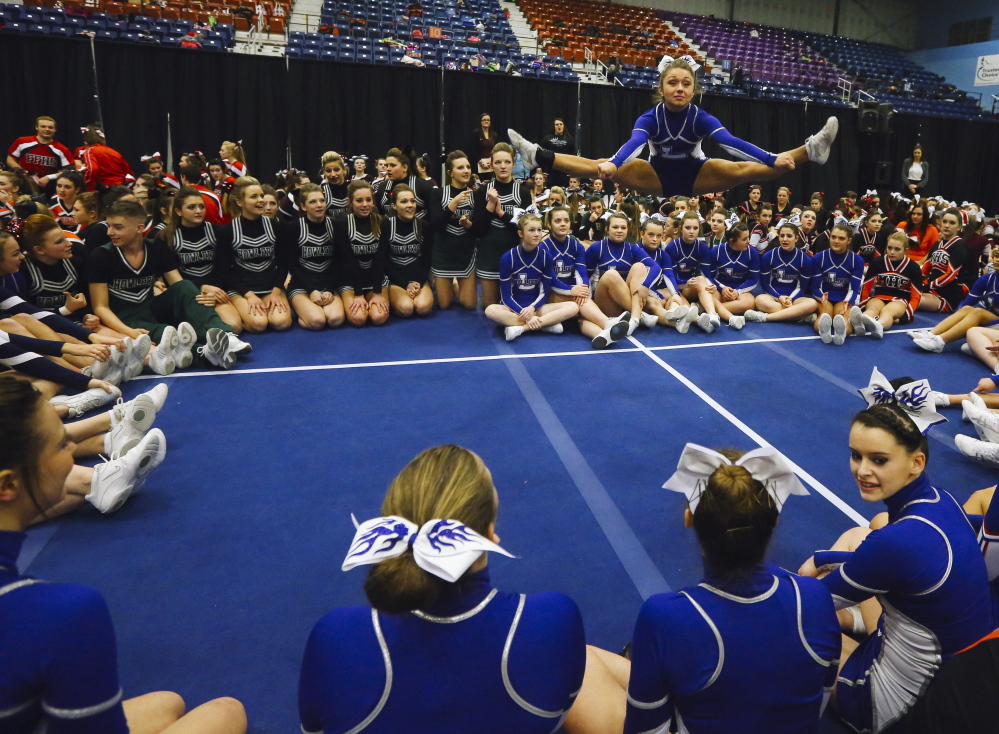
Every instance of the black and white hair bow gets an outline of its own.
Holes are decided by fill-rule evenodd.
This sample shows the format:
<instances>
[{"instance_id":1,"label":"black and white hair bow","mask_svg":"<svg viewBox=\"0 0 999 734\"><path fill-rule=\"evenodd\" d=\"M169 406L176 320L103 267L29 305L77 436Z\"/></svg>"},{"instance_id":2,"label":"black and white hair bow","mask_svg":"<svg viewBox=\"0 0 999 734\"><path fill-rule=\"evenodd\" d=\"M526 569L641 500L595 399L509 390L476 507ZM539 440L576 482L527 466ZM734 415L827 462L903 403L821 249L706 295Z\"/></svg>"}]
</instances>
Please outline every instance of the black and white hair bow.
<instances>
[{"instance_id":1,"label":"black and white hair bow","mask_svg":"<svg viewBox=\"0 0 999 734\"><path fill-rule=\"evenodd\" d=\"M895 404L905 412L924 436L932 426L948 420L937 412L928 380L923 379L905 384L895 389L885 376L875 367L872 372L868 387L858 390L869 406Z\"/></svg>"}]
</instances>

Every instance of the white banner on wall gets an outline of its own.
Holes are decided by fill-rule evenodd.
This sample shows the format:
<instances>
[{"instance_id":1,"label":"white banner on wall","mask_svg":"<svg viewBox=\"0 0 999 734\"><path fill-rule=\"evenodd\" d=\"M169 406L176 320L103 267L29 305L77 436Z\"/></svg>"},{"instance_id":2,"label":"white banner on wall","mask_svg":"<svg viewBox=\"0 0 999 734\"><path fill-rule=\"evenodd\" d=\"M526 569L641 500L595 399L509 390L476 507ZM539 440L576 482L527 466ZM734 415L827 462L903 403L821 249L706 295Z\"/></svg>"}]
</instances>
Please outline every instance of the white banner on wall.
<instances>
[{"instance_id":1,"label":"white banner on wall","mask_svg":"<svg viewBox=\"0 0 999 734\"><path fill-rule=\"evenodd\" d=\"M999 55L978 56L974 86L988 86L999 85Z\"/></svg>"}]
</instances>

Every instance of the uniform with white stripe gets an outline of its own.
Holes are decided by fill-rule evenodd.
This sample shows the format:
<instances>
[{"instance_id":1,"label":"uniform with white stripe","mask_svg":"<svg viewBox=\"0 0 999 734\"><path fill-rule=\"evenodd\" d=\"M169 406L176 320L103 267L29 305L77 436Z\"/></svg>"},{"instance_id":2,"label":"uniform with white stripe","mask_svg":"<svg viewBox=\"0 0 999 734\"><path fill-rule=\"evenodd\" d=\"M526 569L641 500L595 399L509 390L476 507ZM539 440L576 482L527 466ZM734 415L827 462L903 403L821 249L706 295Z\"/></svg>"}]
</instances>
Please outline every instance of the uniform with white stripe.
<instances>
[{"instance_id":1,"label":"uniform with white stripe","mask_svg":"<svg viewBox=\"0 0 999 734\"><path fill-rule=\"evenodd\" d=\"M16 292L9 289L7 285L15 284L20 285L15 278L4 278L4 286L0 286L0 318L5 318L9 315L16 314L25 314L41 321L58 333L72 336L85 342L89 342L89 338L93 332L78 324L52 311L48 311L29 303Z\"/></svg>"},{"instance_id":2,"label":"uniform with white stripe","mask_svg":"<svg viewBox=\"0 0 999 734\"><path fill-rule=\"evenodd\" d=\"M373 231L370 217L362 217L349 213L334 222L334 242L336 250L340 253L343 269L343 282L339 290L351 290L357 296L368 292L381 293L383 288L387 288L388 282L385 272L386 251L381 245L380 234ZM385 227L384 219L380 226Z\"/></svg>"},{"instance_id":3,"label":"uniform with white stripe","mask_svg":"<svg viewBox=\"0 0 999 734\"><path fill-rule=\"evenodd\" d=\"M176 227L171 245L179 265L178 269L186 280L190 280L200 287L205 284L219 286L221 282L216 271L217 232L214 225L206 221L191 228L182 224Z\"/></svg>"},{"instance_id":4,"label":"uniform with white stripe","mask_svg":"<svg viewBox=\"0 0 999 734\"><path fill-rule=\"evenodd\" d=\"M973 306L990 311L999 317L999 274L994 271L981 276L977 279L966 298L962 301L959 307Z\"/></svg>"},{"instance_id":5,"label":"uniform with white stripe","mask_svg":"<svg viewBox=\"0 0 999 734\"><path fill-rule=\"evenodd\" d=\"M815 255L812 261L813 275L811 290L814 298L821 300L824 294L828 294L830 303L848 302L854 305L860 297L864 265L863 258L849 250L839 254L828 248Z\"/></svg>"},{"instance_id":6,"label":"uniform with white stripe","mask_svg":"<svg viewBox=\"0 0 999 734\"><path fill-rule=\"evenodd\" d=\"M997 628L986 568L975 533L959 503L948 493L932 486L925 472L886 500L890 524L871 533L854 552L819 551L814 557L817 568L835 567L823 580L838 608L848 607L875 596L883 608L877 629L850 656L839 675L836 699L841 716L857 731L879 731L900 717L925 689L943 661Z\"/></svg>"},{"instance_id":7,"label":"uniform with white stripe","mask_svg":"<svg viewBox=\"0 0 999 734\"><path fill-rule=\"evenodd\" d=\"M730 287L741 293L750 293L759 284L760 276L760 255L758 250L751 246L744 250L735 250L726 242L714 248L711 252L705 274L719 289Z\"/></svg>"},{"instance_id":8,"label":"uniform with white stripe","mask_svg":"<svg viewBox=\"0 0 999 734\"><path fill-rule=\"evenodd\" d=\"M453 277L464 278L469 277L475 269L476 249L476 237L472 228L466 228L459 223L462 218L467 216L469 222L474 221L475 203L474 195L466 203L458 204L453 213L449 208L450 202L461 193L469 191L468 187L459 188L448 184L441 188L441 205L437 219L432 223L435 234L432 256L432 271L435 277L449 278Z\"/></svg>"},{"instance_id":9,"label":"uniform with white stripe","mask_svg":"<svg viewBox=\"0 0 999 734\"><path fill-rule=\"evenodd\" d=\"M708 265L711 254L710 249L704 240L698 239L691 243L686 242L683 238L678 237L666 244L665 249L673 264L673 270L679 287L683 288L690 279L700 276Z\"/></svg>"},{"instance_id":10,"label":"uniform with white stripe","mask_svg":"<svg viewBox=\"0 0 999 734\"><path fill-rule=\"evenodd\" d=\"M18 532L1 531L0 536L0 731L11 734L94 732L105 734L129 734L121 702L122 692L118 680L116 642L110 614L98 591L78 585L43 583L17 573L17 559L26 535Z\"/></svg>"},{"instance_id":11,"label":"uniform with white stripe","mask_svg":"<svg viewBox=\"0 0 999 734\"><path fill-rule=\"evenodd\" d=\"M580 613L572 600L560 593L506 594L491 587L487 570L467 575L455 585L457 593L422 611L396 615L383 614L366 607L340 608L329 613L314 627L306 647L299 685L299 709L303 732L331 734L396 734L410 730L418 722L421 731L497 734L547 734L559 728L581 685L585 663L584 635Z\"/></svg>"},{"instance_id":12,"label":"uniform with white stripe","mask_svg":"<svg viewBox=\"0 0 999 734\"><path fill-rule=\"evenodd\" d=\"M29 257L23 261L21 268L26 280L29 302L41 310L56 312L65 305L65 292L76 293L86 293L86 284L83 277L84 269L83 257L74 256L66 259L58 259L51 265ZM81 310L74 313L80 314Z\"/></svg>"},{"instance_id":13,"label":"uniform with white stripe","mask_svg":"<svg viewBox=\"0 0 999 734\"><path fill-rule=\"evenodd\" d=\"M553 274L552 291L557 294L567 296L571 295L571 289L576 285L584 285L589 286L589 276L586 269L585 256L585 249L575 236L569 235L564 240L558 240L553 234L541 242L539 247L545 249L553 266Z\"/></svg>"},{"instance_id":14,"label":"uniform with white stripe","mask_svg":"<svg viewBox=\"0 0 999 734\"><path fill-rule=\"evenodd\" d=\"M108 285L109 307L116 312L123 306L132 306L145 303L154 297L153 287L155 282L165 273L178 269L176 257L167 245L159 240L144 240L144 258L139 267L133 267L126 258L122 249L109 243L90 253L86 262L88 280L92 283L103 283Z\"/></svg>"},{"instance_id":15,"label":"uniform with white stripe","mask_svg":"<svg viewBox=\"0 0 999 734\"><path fill-rule=\"evenodd\" d=\"M770 734L815 734L822 709L834 685L841 643L840 629L831 599L818 580L791 575L773 565L760 565L745 579L730 582L708 574L701 584L680 591L654 595L645 602L634 630L625 734L666 733L674 723L676 731L694 734L730 734L734 732L766 732Z\"/></svg>"},{"instance_id":16,"label":"uniform with white stripe","mask_svg":"<svg viewBox=\"0 0 999 734\"><path fill-rule=\"evenodd\" d=\"M284 282L284 269L280 267L276 252L278 236L281 223L263 216L253 220L240 215L216 232L218 243L218 269L230 295L242 296L251 291L260 296L266 295Z\"/></svg>"},{"instance_id":17,"label":"uniform with white stripe","mask_svg":"<svg viewBox=\"0 0 999 734\"><path fill-rule=\"evenodd\" d=\"M412 283L425 284L429 282L431 253L433 246L433 239L429 225L414 219L407 221L394 216L382 221L381 244L386 253L386 272L391 284L405 289Z\"/></svg>"},{"instance_id":18,"label":"uniform with white stripe","mask_svg":"<svg viewBox=\"0 0 999 734\"><path fill-rule=\"evenodd\" d=\"M319 222L312 222L306 216L283 224L279 245L280 255L292 277L288 287L288 295L289 299L301 294L308 295L314 291L335 293L340 269L335 249L333 220L325 217Z\"/></svg>"},{"instance_id":19,"label":"uniform with white stripe","mask_svg":"<svg viewBox=\"0 0 999 734\"><path fill-rule=\"evenodd\" d=\"M777 299L783 296L788 296L793 300L810 294L811 279L813 274L812 265L813 259L805 250L795 247L790 253L780 246L761 255L760 274L760 283L763 292Z\"/></svg>"}]
</instances>

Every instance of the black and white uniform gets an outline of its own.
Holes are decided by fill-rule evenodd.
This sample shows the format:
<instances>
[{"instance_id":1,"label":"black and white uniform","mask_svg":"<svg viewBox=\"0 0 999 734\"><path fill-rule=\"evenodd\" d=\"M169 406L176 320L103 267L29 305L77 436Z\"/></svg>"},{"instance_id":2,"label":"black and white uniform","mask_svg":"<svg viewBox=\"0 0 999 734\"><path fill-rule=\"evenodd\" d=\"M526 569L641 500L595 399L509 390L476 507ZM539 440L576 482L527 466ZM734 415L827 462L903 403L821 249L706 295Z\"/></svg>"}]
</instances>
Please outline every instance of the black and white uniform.
<instances>
[{"instance_id":1,"label":"black and white uniform","mask_svg":"<svg viewBox=\"0 0 999 734\"><path fill-rule=\"evenodd\" d=\"M314 291L335 293L337 289L336 279L339 273L338 261L335 255L333 219L325 218L317 224L305 217L286 223L282 229L279 245L282 260L291 276L288 288L288 298L292 299L301 294L308 296Z\"/></svg>"},{"instance_id":2,"label":"black and white uniform","mask_svg":"<svg viewBox=\"0 0 999 734\"><path fill-rule=\"evenodd\" d=\"M336 219L346 214L348 210L348 205L347 184L332 184L327 181L323 181L321 185L325 198L327 206L326 216L332 219Z\"/></svg>"},{"instance_id":3,"label":"black and white uniform","mask_svg":"<svg viewBox=\"0 0 999 734\"><path fill-rule=\"evenodd\" d=\"M438 217L432 224L436 234L432 254L432 272L435 277L448 278L467 278L474 272L476 256L476 239L473 228L467 229L458 223L464 215L474 222L475 200L474 194L468 202L457 206L453 213L448 207L450 201L470 187L458 188L448 184L441 188L441 207Z\"/></svg>"},{"instance_id":4,"label":"black and white uniform","mask_svg":"<svg viewBox=\"0 0 999 734\"><path fill-rule=\"evenodd\" d=\"M275 287L280 287L284 280L284 269L280 267L276 252L278 235L281 223L263 216L253 220L240 216L217 231L218 246L217 253L218 271L230 296L244 296L250 291L261 297L270 294Z\"/></svg>"},{"instance_id":5,"label":"black and white uniform","mask_svg":"<svg viewBox=\"0 0 999 734\"><path fill-rule=\"evenodd\" d=\"M500 259L503 254L519 244L519 237L517 227L512 221L515 208L526 209L534 202L528 186L515 181L504 183L493 180L478 189L474 196L474 210L473 229L478 237L476 256L476 273L479 278L490 280L499 280L499 267ZM487 192L491 189L496 189L502 209L502 214L497 216L487 210Z\"/></svg>"},{"instance_id":6,"label":"black and white uniform","mask_svg":"<svg viewBox=\"0 0 999 734\"><path fill-rule=\"evenodd\" d=\"M395 185L402 184L409 186L414 192L417 206L416 217L428 223L432 223L436 217L439 204L439 193L430 182L415 175L411 175L406 179L399 181L385 179L375 184L374 199L376 205L383 216L391 216L394 212L391 205L391 191Z\"/></svg>"},{"instance_id":7,"label":"black and white uniform","mask_svg":"<svg viewBox=\"0 0 999 734\"><path fill-rule=\"evenodd\" d=\"M84 278L85 270L83 257L75 255L67 259L60 259L51 266L32 258L24 259L21 269L26 281L27 299L31 304L46 311L57 312L65 305L66 297L64 293L87 293L87 285ZM69 314L68 318L77 322L90 310L85 308Z\"/></svg>"},{"instance_id":8,"label":"black and white uniform","mask_svg":"<svg viewBox=\"0 0 999 734\"><path fill-rule=\"evenodd\" d=\"M379 235L373 233L370 217L363 218L351 213L333 222L335 247L340 254L343 270L343 281L339 288L339 292L351 291L356 295L362 295L369 292L381 293L389 284L385 271L385 249L381 245Z\"/></svg>"},{"instance_id":9,"label":"black and white uniform","mask_svg":"<svg viewBox=\"0 0 999 734\"><path fill-rule=\"evenodd\" d=\"M386 251L387 263L386 269L390 284L406 289L410 283L419 283L421 287L429 281L431 253L433 244L430 228L415 220L402 220L397 217L389 217L382 221L381 246Z\"/></svg>"},{"instance_id":10,"label":"black and white uniform","mask_svg":"<svg viewBox=\"0 0 999 734\"><path fill-rule=\"evenodd\" d=\"M851 249L858 254L859 254L866 264L870 265L877 259L885 254L885 247L889 234L883 228L876 233L871 233L866 226L861 226L858 231L853 237L851 244Z\"/></svg>"},{"instance_id":11,"label":"black and white uniform","mask_svg":"<svg viewBox=\"0 0 999 734\"><path fill-rule=\"evenodd\" d=\"M190 227L180 224L176 229L170 243L179 264L179 269L184 279L192 281L200 290L202 285L222 286L216 267L217 245L218 240L216 226L206 221L196 226Z\"/></svg>"},{"instance_id":12,"label":"black and white uniform","mask_svg":"<svg viewBox=\"0 0 999 734\"><path fill-rule=\"evenodd\" d=\"M111 242L109 235L106 221L99 221L92 223L76 234L84 241L85 251L88 256L91 252L100 247Z\"/></svg>"}]
</instances>

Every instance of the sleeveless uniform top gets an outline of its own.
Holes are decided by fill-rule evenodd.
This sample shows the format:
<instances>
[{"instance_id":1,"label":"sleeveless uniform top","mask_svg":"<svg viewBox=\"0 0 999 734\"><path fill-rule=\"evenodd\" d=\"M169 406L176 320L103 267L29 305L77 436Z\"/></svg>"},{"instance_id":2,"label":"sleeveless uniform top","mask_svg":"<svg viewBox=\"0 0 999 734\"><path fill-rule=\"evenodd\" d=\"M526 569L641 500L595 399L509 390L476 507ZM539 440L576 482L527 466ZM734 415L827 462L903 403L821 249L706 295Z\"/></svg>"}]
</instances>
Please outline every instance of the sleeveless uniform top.
<instances>
[{"instance_id":1,"label":"sleeveless uniform top","mask_svg":"<svg viewBox=\"0 0 999 734\"><path fill-rule=\"evenodd\" d=\"M56 312L65 305L65 292L86 294L87 289L84 277L84 261L82 257L74 256L67 259L59 259L56 263L49 265L31 258L26 258L23 262L21 268L26 280L28 301L37 307L46 311ZM74 312L73 317L87 312L86 308Z\"/></svg>"},{"instance_id":2,"label":"sleeveless uniform top","mask_svg":"<svg viewBox=\"0 0 999 734\"><path fill-rule=\"evenodd\" d=\"M283 280L283 269L279 268L277 256L277 233L281 225L265 216L252 220L239 215L217 233L219 272L231 295L243 295L248 292L265 295L271 292L274 287L279 287Z\"/></svg>"},{"instance_id":3,"label":"sleeveless uniform top","mask_svg":"<svg viewBox=\"0 0 999 734\"><path fill-rule=\"evenodd\" d=\"M326 216L332 219L335 219L347 213L348 209L347 184L333 184L324 180L321 185L323 190L327 205Z\"/></svg>"},{"instance_id":4,"label":"sleeveless uniform top","mask_svg":"<svg viewBox=\"0 0 999 734\"><path fill-rule=\"evenodd\" d=\"M215 227L206 221L194 227L190 227L180 224L175 230L171 244L178 262L180 271L184 278L200 286L204 284L219 285L215 270L217 239Z\"/></svg>"},{"instance_id":5,"label":"sleeveless uniform top","mask_svg":"<svg viewBox=\"0 0 999 734\"><path fill-rule=\"evenodd\" d=\"M335 280L340 273L336 257L333 220L325 216L321 222L313 222L306 217L289 221L283 227L279 244L282 260L291 275L288 291L289 299L303 293L307 295L313 291L328 292L335 292L336 285Z\"/></svg>"},{"instance_id":6,"label":"sleeveless uniform top","mask_svg":"<svg viewBox=\"0 0 999 734\"><path fill-rule=\"evenodd\" d=\"M387 259L386 271L391 284L404 288L415 282L421 285L428 282L430 269L430 253L432 249L432 241L429 231L429 226L424 225L422 234L416 220L405 221L393 216L382 221L381 246L385 248Z\"/></svg>"},{"instance_id":7,"label":"sleeveless uniform top","mask_svg":"<svg viewBox=\"0 0 999 734\"><path fill-rule=\"evenodd\" d=\"M353 290L356 296L367 292L381 293L383 287L387 286L385 275L385 249L381 246L379 236L372 232L370 217L362 219L351 212L334 222L334 245L340 253L343 265L343 282L341 290ZM385 226L384 218L381 225Z\"/></svg>"}]
</instances>

